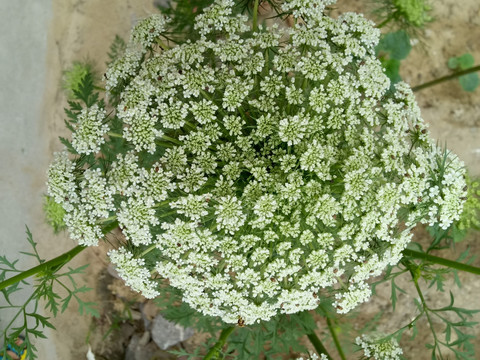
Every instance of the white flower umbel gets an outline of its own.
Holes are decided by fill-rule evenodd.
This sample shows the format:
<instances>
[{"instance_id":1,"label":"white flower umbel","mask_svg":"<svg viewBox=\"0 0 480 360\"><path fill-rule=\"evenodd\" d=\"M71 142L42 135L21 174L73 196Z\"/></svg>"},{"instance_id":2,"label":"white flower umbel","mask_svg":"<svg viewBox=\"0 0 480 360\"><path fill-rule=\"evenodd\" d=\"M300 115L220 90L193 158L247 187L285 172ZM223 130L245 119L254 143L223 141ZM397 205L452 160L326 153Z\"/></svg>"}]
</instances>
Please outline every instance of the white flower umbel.
<instances>
[{"instance_id":1,"label":"white flower umbel","mask_svg":"<svg viewBox=\"0 0 480 360\"><path fill-rule=\"evenodd\" d=\"M110 211L115 211L115 207L113 203L113 193L107 186L107 182L104 176L102 176L100 169L86 169L83 175L84 179L80 184L81 191L80 195L80 199L83 209L93 217L100 218L107 218Z\"/></svg>"},{"instance_id":2,"label":"white flower umbel","mask_svg":"<svg viewBox=\"0 0 480 360\"><path fill-rule=\"evenodd\" d=\"M403 352L398 343L393 337L387 340L382 339L379 334L374 334L372 335L362 335L362 337L357 337L355 341L357 345L358 345L363 349L365 357L370 358L377 360L399 360Z\"/></svg>"},{"instance_id":3,"label":"white flower umbel","mask_svg":"<svg viewBox=\"0 0 480 360\"><path fill-rule=\"evenodd\" d=\"M47 172L48 179L47 184L47 194L52 197L57 203L62 204L66 211L72 211L74 202L75 204L78 200L77 186L76 185L74 171L75 167L74 163L70 160L67 151L54 154L54 159Z\"/></svg>"},{"instance_id":4,"label":"white flower umbel","mask_svg":"<svg viewBox=\"0 0 480 360\"><path fill-rule=\"evenodd\" d=\"M153 280L149 270L145 267L145 263L144 259L134 257L134 255L126 249L122 247L117 250L110 250L108 254L110 260L115 266L115 268L119 275L132 290L139 292L145 297L149 299L153 299L159 295L156 282Z\"/></svg>"},{"instance_id":5,"label":"white flower umbel","mask_svg":"<svg viewBox=\"0 0 480 360\"><path fill-rule=\"evenodd\" d=\"M146 245L150 244L152 241L152 237L150 229L150 226L154 226L159 224L159 220L155 215L155 210L153 207L153 200L150 198L141 199L133 197L129 197L127 201L122 201L118 214L118 221L127 239L137 246L141 244Z\"/></svg>"},{"instance_id":6,"label":"white flower umbel","mask_svg":"<svg viewBox=\"0 0 480 360\"><path fill-rule=\"evenodd\" d=\"M97 246L99 239L104 237L100 226L96 223L94 218L87 212L82 209L76 209L76 208L72 211L67 213L64 217L64 221L68 229L70 235L72 239L77 240L80 245L89 246Z\"/></svg>"},{"instance_id":7,"label":"white flower umbel","mask_svg":"<svg viewBox=\"0 0 480 360\"><path fill-rule=\"evenodd\" d=\"M104 136L109 130L109 125L104 123L106 115L106 111L104 109L100 109L97 104L95 104L89 108L82 109L82 110L78 116L77 121L74 125L75 132L72 135L72 145L78 153L83 154L97 153L100 149L100 147L105 141Z\"/></svg>"},{"instance_id":8,"label":"white flower umbel","mask_svg":"<svg viewBox=\"0 0 480 360\"><path fill-rule=\"evenodd\" d=\"M262 26L252 31L244 15L234 15L233 0L218 0L196 16L194 28L202 37L197 41L186 41L169 49L165 46L168 21L157 16L138 23L125 55L110 65L106 73L108 91L116 100L115 114L101 121L110 127L106 153L95 153L96 147L89 145L91 168L79 158L70 160L65 153L57 155L49 170L49 194L69 212L65 220L73 237L83 244L96 244L101 235L100 224L111 224L116 218L127 240L130 251L120 250L110 255L131 287L153 297L158 290L150 271L183 292L183 300L202 314L218 316L228 323L237 323L240 316L246 324L269 319L276 315L314 309L323 297L332 299L338 312L346 313L370 298L369 280L400 260L411 238L411 230L418 222L437 223L445 229L460 215L464 201L464 166L455 156L436 147L431 140L410 87L402 82L392 87L374 51L381 32L361 15L348 13L332 19L324 13L334 0L284 0L281 7L298 18L293 27ZM148 253L148 270L141 255Z\"/></svg>"}]
</instances>

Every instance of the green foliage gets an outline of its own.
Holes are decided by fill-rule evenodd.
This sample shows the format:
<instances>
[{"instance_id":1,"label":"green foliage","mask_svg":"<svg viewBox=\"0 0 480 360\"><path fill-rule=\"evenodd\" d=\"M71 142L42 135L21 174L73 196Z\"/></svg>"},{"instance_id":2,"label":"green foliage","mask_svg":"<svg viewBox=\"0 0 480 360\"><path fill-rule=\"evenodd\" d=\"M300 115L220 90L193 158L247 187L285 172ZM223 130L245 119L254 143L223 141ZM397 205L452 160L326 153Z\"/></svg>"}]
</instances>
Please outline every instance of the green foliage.
<instances>
[{"instance_id":1,"label":"green foliage","mask_svg":"<svg viewBox=\"0 0 480 360\"><path fill-rule=\"evenodd\" d=\"M455 359L475 360L474 343L475 338L470 329L478 323L471 320L472 316L480 311L461 308L454 305L454 293L447 288L445 282L453 277L456 285L460 288L461 284L457 269L439 265L424 258L418 262L418 258L405 256L397 266L389 267L380 280L372 285L373 289L379 284L387 281L391 283L391 298L393 310L395 310L399 293L404 294L411 293L411 288L401 288L396 281L406 273L410 274L415 291L414 304L418 312L409 323L389 335L385 339L393 337L400 341L405 331L410 330L412 341L418 333L418 325L420 321L426 321L432 333L431 342L425 346L431 351L431 359L444 359L446 348L455 355ZM427 248L426 253L435 250L450 249L455 242L455 224L445 231L438 226L432 226L428 228L431 238L431 242ZM428 287L440 292L450 291L450 303L446 306L436 308L430 307L426 301L420 283L422 278ZM460 270L462 264L471 264L474 258L470 256L468 249L459 255L456 261ZM409 246L416 251L423 252L422 245L413 242Z\"/></svg>"},{"instance_id":2,"label":"green foliage","mask_svg":"<svg viewBox=\"0 0 480 360\"><path fill-rule=\"evenodd\" d=\"M78 89L74 89L74 98L82 101L88 107L89 107L100 101L99 100L99 95L97 92L93 92L94 88L95 88L94 83L94 78L93 73L89 72L82 78L78 86Z\"/></svg>"},{"instance_id":3,"label":"green foliage","mask_svg":"<svg viewBox=\"0 0 480 360\"><path fill-rule=\"evenodd\" d=\"M393 5L395 6L396 10L405 21L413 26L418 27L423 27L426 22L432 21L432 17L428 14L432 7L424 0L393 0Z\"/></svg>"},{"instance_id":4,"label":"green foliage","mask_svg":"<svg viewBox=\"0 0 480 360\"><path fill-rule=\"evenodd\" d=\"M452 57L449 59L447 64L450 69L455 70L465 70L470 68L474 66L475 62L473 55L466 53L458 57ZM480 79L477 73L471 73L459 77L460 84L465 91L469 92L473 92L480 84Z\"/></svg>"},{"instance_id":5,"label":"green foliage","mask_svg":"<svg viewBox=\"0 0 480 360\"><path fill-rule=\"evenodd\" d=\"M213 3L213 0L169 0L167 6L158 5L158 7L161 12L172 20L170 24L171 31L171 35L175 37L175 41L182 41L185 37L191 40L198 38L199 36L194 30L192 26L194 22L195 16L205 8Z\"/></svg>"},{"instance_id":6,"label":"green foliage","mask_svg":"<svg viewBox=\"0 0 480 360\"><path fill-rule=\"evenodd\" d=\"M374 4L375 7L372 12L378 17L380 23L379 27L393 24L393 27L406 30L409 32L413 32L418 28L423 28L425 24L432 21L433 19L429 13L432 9L432 6L430 5L428 0L375 0Z\"/></svg>"},{"instance_id":7,"label":"green foliage","mask_svg":"<svg viewBox=\"0 0 480 360\"><path fill-rule=\"evenodd\" d=\"M299 338L311 333L315 330L316 326L312 314L306 311L300 313L276 316L269 321L242 328L238 328L229 340L229 345L226 353L235 353L235 359L247 359L260 358L261 353L269 359L282 354L288 354L290 351L295 352L306 352L307 350L303 344L299 342Z\"/></svg>"},{"instance_id":8,"label":"green foliage","mask_svg":"<svg viewBox=\"0 0 480 360\"><path fill-rule=\"evenodd\" d=\"M378 45L376 49L379 54L386 53L390 59L401 60L405 59L409 54L411 50L411 47L409 35L403 30L388 33L382 36Z\"/></svg>"},{"instance_id":9,"label":"green foliage","mask_svg":"<svg viewBox=\"0 0 480 360\"><path fill-rule=\"evenodd\" d=\"M1 320L6 322L2 326L3 330L2 337L4 347L0 349L0 353L6 353L8 343L12 346L20 335L26 337L22 346L26 347L28 359L37 359L37 350L32 342L33 338L44 338L43 329L48 328L55 329L49 318L39 314L41 309L40 302L45 304L44 309L52 313L54 317L59 313L63 313L69 305L71 300L75 299L79 307L79 313L98 317L99 315L94 303L83 301L79 295L91 290L84 286L79 287L74 279L73 275L82 274L88 264L75 269L71 268L65 272L59 273L61 266L50 268L37 274L33 287L33 292L20 286L23 284L29 286L29 282L23 280L0 290L6 305L0 307L0 311L16 309L11 318L7 318L6 315L0 316ZM9 261L6 256L0 255L0 283L24 271L16 267L18 260ZM22 252L25 256L33 257L40 265L46 261L39 256L31 233L27 227L27 240L32 248L32 252ZM63 296L59 295L59 291L67 294ZM23 300L19 301L20 296Z\"/></svg>"},{"instance_id":10,"label":"green foliage","mask_svg":"<svg viewBox=\"0 0 480 360\"><path fill-rule=\"evenodd\" d=\"M452 57L449 59L447 64L450 69L454 70L459 68L463 70L471 67L474 66L475 61L473 55L469 54L470 53L466 53L458 57Z\"/></svg>"},{"instance_id":11,"label":"green foliage","mask_svg":"<svg viewBox=\"0 0 480 360\"><path fill-rule=\"evenodd\" d=\"M118 35L115 35L115 39L114 40L110 46L109 53L108 51L109 62L107 62L107 65L111 63L122 56L125 52L127 46L125 41Z\"/></svg>"},{"instance_id":12,"label":"green foliage","mask_svg":"<svg viewBox=\"0 0 480 360\"><path fill-rule=\"evenodd\" d=\"M60 231L65 229L66 226L63 220L65 213L65 211L61 205L56 203L50 196L44 195L44 204L43 208L44 210L47 223L52 226L55 234L59 233Z\"/></svg>"},{"instance_id":13,"label":"green foliage","mask_svg":"<svg viewBox=\"0 0 480 360\"><path fill-rule=\"evenodd\" d=\"M409 329L413 330L412 339L418 334L417 328L418 322L422 319L426 320L432 333L432 342L426 345L431 351L431 355L432 359L443 359L442 351L448 349L454 353L456 359L467 359L471 360L475 359L474 348L472 341L475 337L468 333L468 329L474 326L478 323L470 320L472 316L480 311L461 308L454 306L454 295L450 290L450 305L439 308L433 308L428 305L424 297L420 284L420 279L424 279L428 284L429 289L435 286L437 291L444 292L444 284L447 279L447 275L453 275L458 286L461 286L456 269L445 267L440 268L434 264L425 260L417 264L413 259L405 257L397 267L400 268L402 273L408 271L411 275L415 289L418 295L414 300L418 313L410 323L395 332L391 336L401 337L405 330ZM458 257L457 262L462 263L464 262L469 263L472 259L468 259L468 249ZM394 296L394 289L398 290L399 288L394 282L392 277L392 299ZM435 229L432 228L433 239L442 237L434 233ZM428 249L439 249L438 244ZM437 326L438 323L443 324Z\"/></svg>"},{"instance_id":14,"label":"green foliage","mask_svg":"<svg viewBox=\"0 0 480 360\"><path fill-rule=\"evenodd\" d=\"M399 31L388 33L382 36L376 49L377 55L380 59L386 71L386 75L390 78L392 85L402 80L399 74L400 62L407 57L411 50L410 38L404 30L399 30Z\"/></svg>"},{"instance_id":15,"label":"green foliage","mask_svg":"<svg viewBox=\"0 0 480 360\"><path fill-rule=\"evenodd\" d=\"M69 107L64 109L67 117L64 121L67 128L73 133L75 130L75 125L78 121L78 117L84 107L90 107L97 103L99 107L103 108L105 105L103 99L99 99L99 93L94 91L95 90L94 77L90 71L81 80L76 90L73 91L74 95L72 99L68 100ZM59 136L61 142L71 154L78 155L77 151L73 147L70 140ZM84 161L89 157L83 157Z\"/></svg>"},{"instance_id":16,"label":"green foliage","mask_svg":"<svg viewBox=\"0 0 480 360\"><path fill-rule=\"evenodd\" d=\"M63 74L63 79L62 86L66 93L69 99L73 99L75 96L75 92L79 90L80 85L83 79L87 74L91 74L93 73L92 69L92 65L88 64L89 63L74 62L72 66L67 70Z\"/></svg>"},{"instance_id":17,"label":"green foliage","mask_svg":"<svg viewBox=\"0 0 480 360\"><path fill-rule=\"evenodd\" d=\"M467 229L471 229L480 230L480 184L479 180L473 180L467 175L466 180L468 189L467 192L467 198L465 203L463 212L460 219L457 224L458 229L462 231L466 231Z\"/></svg>"}]
</instances>

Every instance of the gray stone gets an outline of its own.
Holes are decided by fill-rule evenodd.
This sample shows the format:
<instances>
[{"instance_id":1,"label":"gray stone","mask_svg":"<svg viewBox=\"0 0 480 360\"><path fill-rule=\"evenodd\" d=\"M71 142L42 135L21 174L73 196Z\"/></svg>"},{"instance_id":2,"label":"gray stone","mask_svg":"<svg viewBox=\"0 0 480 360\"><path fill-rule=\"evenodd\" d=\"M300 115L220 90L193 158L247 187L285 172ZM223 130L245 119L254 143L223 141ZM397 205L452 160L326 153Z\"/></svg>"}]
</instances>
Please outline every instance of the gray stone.
<instances>
[{"instance_id":1,"label":"gray stone","mask_svg":"<svg viewBox=\"0 0 480 360\"><path fill-rule=\"evenodd\" d=\"M150 333L147 331L142 334L138 333L134 334L130 340L129 344L126 350L125 356L124 360L150 360L173 359L172 355L159 349L157 345L152 341L150 341Z\"/></svg>"},{"instance_id":2,"label":"gray stone","mask_svg":"<svg viewBox=\"0 0 480 360\"><path fill-rule=\"evenodd\" d=\"M146 345L149 343L150 337L149 331L142 334L137 333L133 335L126 350L125 356L125 360L140 360L147 359L149 352L150 354L152 349L148 349Z\"/></svg>"},{"instance_id":3,"label":"gray stone","mask_svg":"<svg viewBox=\"0 0 480 360\"><path fill-rule=\"evenodd\" d=\"M161 315L157 315L153 321L151 332L153 341L162 349L164 350L185 340L193 336L194 332L193 328L185 328L179 325L169 321L164 318Z\"/></svg>"}]
</instances>

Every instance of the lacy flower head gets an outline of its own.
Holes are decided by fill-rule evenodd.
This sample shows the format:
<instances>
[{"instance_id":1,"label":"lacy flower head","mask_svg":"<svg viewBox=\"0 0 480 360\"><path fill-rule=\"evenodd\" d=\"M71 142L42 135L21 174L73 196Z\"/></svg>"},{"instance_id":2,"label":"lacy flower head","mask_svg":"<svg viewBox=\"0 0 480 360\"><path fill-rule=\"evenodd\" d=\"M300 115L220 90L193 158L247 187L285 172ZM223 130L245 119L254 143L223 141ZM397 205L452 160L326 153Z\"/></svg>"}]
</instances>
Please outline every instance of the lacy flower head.
<instances>
[{"instance_id":1,"label":"lacy flower head","mask_svg":"<svg viewBox=\"0 0 480 360\"><path fill-rule=\"evenodd\" d=\"M245 16L236 14L232 0L217 0L197 16L194 26L199 38L170 47L164 35L168 30L168 20L161 15L152 16L135 26L125 55L111 64L106 73L107 98L117 98L113 115L98 107L83 110L73 136L75 157L58 153L49 170L48 193L66 210L65 221L73 238L85 245L96 245L103 234L102 225L116 220L125 237L125 244L109 255L128 285L149 297L158 296L158 282L166 279L183 293L183 300L202 314L221 317L224 322L250 324L283 313L293 313L316 308L322 299L330 298L339 313L347 313L372 295L367 281L398 261L411 238L411 229L419 222L447 227L461 214L465 192L464 165L452 154L437 147L430 138L409 85L402 83L392 86L374 52L380 33L373 23L358 14L347 13L333 19L323 12L333 1L285 1L282 9L294 17L294 25L251 26Z\"/></svg>"}]
</instances>

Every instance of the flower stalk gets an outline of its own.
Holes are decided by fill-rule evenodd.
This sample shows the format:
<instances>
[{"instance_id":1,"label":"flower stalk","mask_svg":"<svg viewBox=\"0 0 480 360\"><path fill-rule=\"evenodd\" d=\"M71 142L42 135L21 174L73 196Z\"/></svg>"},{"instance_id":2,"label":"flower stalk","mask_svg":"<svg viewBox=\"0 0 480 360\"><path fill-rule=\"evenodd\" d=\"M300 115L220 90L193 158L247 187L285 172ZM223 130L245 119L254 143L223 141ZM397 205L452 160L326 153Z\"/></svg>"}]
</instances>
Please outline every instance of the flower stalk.
<instances>
[{"instance_id":1,"label":"flower stalk","mask_svg":"<svg viewBox=\"0 0 480 360\"><path fill-rule=\"evenodd\" d=\"M452 268L458 270L468 272L473 274L480 275L480 268L473 266L435 256L429 254L416 251L409 249L405 249L403 252L404 255L412 257L421 260Z\"/></svg>"},{"instance_id":2,"label":"flower stalk","mask_svg":"<svg viewBox=\"0 0 480 360\"><path fill-rule=\"evenodd\" d=\"M480 71L480 65L478 65L464 70L458 71L452 74L436 79L420 85L413 87L412 88L413 93L414 92L433 86L455 78L475 72Z\"/></svg>"},{"instance_id":3,"label":"flower stalk","mask_svg":"<svg viewBox=\"0 0 480 360\"><path fill-rule=\"evenodd\" d=\"M329 360L331 360L333 359L330 355L325 347L321 341L315 333L315 332L310 333L312 334L307 334L308 337L315 349L318 354L322 354L326 355Z\"/></svg>"},{"instance_id":4,"label":"flower stalk","mask_svg":"<svg viewBox=\"0 0 480 360\"><path fill-rule=\"evenodd\" d=\"M86 246L79 245L67 252L55 258L30 269L22 272L0 283L0 291L23 280L34 275L51 270L57 270L74 258L75 256L86 248Z\"/></svg>"},{"instance_id":5,"label":"flower stalk","mask_svg":"<svg viewBox=\"0 0 480 360\"><path fill-rule=\"evenodd\" d=\"M336 348L342 360L346 360L345 354L344 353L337 336L331 320L329 319L331 318L327 318L327 325L331 334L333 340Z\"/></svg>"},{"instance_id":6,"label":"flower stalk","mask_svg":"<svg viewBox=\"0 0 480 360\"><path fill-rule=\"evenodd\" d=\"M258 14L259 0L255 0L254 4L253 13L253 29L254 33L257 29L258 27Z\"/></svg>"},{"instance_id":7,"label":"flower stalk","mask_svg":"<svg viewBox=\"0 0 480 360\"><path fill-rule=\"evenodd\" d=\"M218 356L220 351L225 344L228 338L233 332L236 328L234 326L223 329L217 342L209 351L202 360L216 359Z\"/></svg>"}]
</instances>

